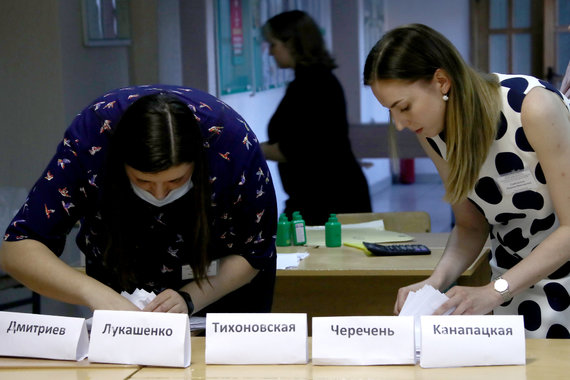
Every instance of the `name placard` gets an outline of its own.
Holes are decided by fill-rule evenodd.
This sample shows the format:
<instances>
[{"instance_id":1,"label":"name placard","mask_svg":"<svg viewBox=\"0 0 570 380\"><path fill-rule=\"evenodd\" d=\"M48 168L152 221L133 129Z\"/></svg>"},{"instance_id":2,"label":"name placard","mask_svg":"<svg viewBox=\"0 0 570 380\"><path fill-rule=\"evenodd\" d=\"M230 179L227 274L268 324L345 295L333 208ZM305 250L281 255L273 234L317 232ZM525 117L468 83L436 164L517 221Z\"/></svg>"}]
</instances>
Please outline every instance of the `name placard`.
<instances>
[{"instance_id":1,"label":"name placard","mask_svg":"<svg viewBox=\"0 0 570 380\"><path fill-rule=\"evenodd\" d=\"M523 317L519 315L486 315L450 316L421 316L421 345L420 366L426 368L472 366L508 365L524 365L526 349Z\"/></svg>"},{"instance_id":2,"label":"name placard","mask_svg":"<svg viewBox=\"0 0 570 380\"><path fill-rule=\"evenodd\" d=\"M398 364L415 364L414 327L414 318L410 316L401 317L379 316L362 316L358 317L312 317L312 363L316 365L375 365Z\"/></svg>"},{"instance_id":3,"label":"name placard","mask_svg":"<svg viewBox=\"0 0 570 380\"><path fill-rule=\"evenodd\" d=\"M303 313L208 313L206 319L206 337L205 360L207 364L304 364L308 362L307 329L307 315Z\"/></svg>"},{"instance_id":4,"label":"name placard","mask_svg":"<svg viewBox=\"0 0 570 380\"><path fill-rule=\"evenodd\" d=\"M188 314L175 313L161 313L129 311L96 310L94 313L88 357L91 362L149 365L175 367L186 367L190 365L191 355L191 345Z\"/></svg>"},{"instance_id":5,"label":"name placard","mask_svg":"<svg viewBox=\"0 0 570 380\"><path fill-rule=\"evenodd\" d=\"M87 354L89 342L85 319L81 318L10 312L0 312L0 356L28 357L63 360L83 360Z\"/></svg>"}]
</instances>

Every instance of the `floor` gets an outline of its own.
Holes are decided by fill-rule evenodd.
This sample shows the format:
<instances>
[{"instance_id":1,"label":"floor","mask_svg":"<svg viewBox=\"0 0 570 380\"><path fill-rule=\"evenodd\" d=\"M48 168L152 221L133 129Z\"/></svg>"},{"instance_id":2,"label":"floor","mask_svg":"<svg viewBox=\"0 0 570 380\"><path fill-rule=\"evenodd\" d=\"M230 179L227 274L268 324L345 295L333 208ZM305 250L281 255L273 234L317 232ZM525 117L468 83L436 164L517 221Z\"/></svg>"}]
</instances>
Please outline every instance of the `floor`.
<instances>
[{"instance_id":1,"label":"floor","mask_svg":"<svg viewBox=\"0 0 570 380\"><path fill-rule=\"evenodd\" d=\"M382 184L371 188L372 207L374 212L409 211L425 211L429 213L431 220L432 232L450 232L452 225L452 212L449 204L444 201L443 198L445 192L441 180L436 176L429 175L424 177L417 178L413 184Z\"/></svg>"}]
</instances>

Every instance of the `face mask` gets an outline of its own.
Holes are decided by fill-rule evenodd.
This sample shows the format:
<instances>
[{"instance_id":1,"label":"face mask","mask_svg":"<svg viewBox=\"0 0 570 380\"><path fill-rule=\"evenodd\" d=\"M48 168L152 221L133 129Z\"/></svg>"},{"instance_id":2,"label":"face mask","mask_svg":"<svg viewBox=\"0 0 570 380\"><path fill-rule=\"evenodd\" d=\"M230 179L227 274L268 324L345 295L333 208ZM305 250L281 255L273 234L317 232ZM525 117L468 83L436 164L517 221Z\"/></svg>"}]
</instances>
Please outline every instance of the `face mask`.
<instances>
[{"instance_id":1,"label":"face mask","mask_svg":"<svg viewBox=\"0 0 570 380\"><path fill-rule=\"evenodd\" d=\"M162 199L158 199L149 192L139 187L131 182L132 189L137 196L143 200L157 207L161 207L173 202L185 195L193 186L191 179L190 177L186 183L179 187L170 191L167 196Z\"/></svg>"}]
</instances>

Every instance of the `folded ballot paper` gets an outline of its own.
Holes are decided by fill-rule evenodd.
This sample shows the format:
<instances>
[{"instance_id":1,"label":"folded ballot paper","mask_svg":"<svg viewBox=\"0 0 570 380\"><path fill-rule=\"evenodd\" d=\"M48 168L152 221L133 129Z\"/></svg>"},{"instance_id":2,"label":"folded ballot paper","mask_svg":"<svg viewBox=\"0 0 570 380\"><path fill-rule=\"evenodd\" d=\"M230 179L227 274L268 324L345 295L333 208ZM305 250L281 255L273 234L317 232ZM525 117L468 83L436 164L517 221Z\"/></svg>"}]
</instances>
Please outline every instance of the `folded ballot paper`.
<instances>
[{"instance_id":1,"label":"folded ballot paper","mask_svg":"<svg viewBox=\"0 0 570 380\"><path fill-rule=\"evenodd\" d=\"M449 298L444 294L429 285L425 285L417 291L410 291L400 313L403 316L413 316L432 315L439 306L446 302ZM454 311L452 308L443 314L449 314Z\"/></svg>"},{"instance_id":2,"label":"folded ballot paper","mask_svg":"<svg viewBox=\"0 0 570 380\"><path fill-rule=\"evenodd\" d=\"M153 292L147 292L146 290L137 288L133 293L129 293L125 291L121 292L121 295L126 298L130 301L141 310L153 300L157 295ZM206 318L193 316L194 317L190 317L190 331L201 330L205 329L206 323ZM92 318L87 320L87 324L88 330L91 330Z\"/></svg>"},{"instance_id":3,"label":"folded ballot paper","mask_svg":"<svg viewBox=\"0 0 570 380\"><path fill-rule=\"evenodd\" d=\"M129 293L125 291L121 291L121 295L127 299L141 310L153 300L157 295L153 292L147 292L146 290L137 288L133 293Z\"/></svg>"},{"instance_id":4,"label":"folded ballot paper","mask_svg":"<svg viewBox=\"0 0 570 380\"><path fill-rule=\"evenodd\" d=\"M146 290L137 288L133 293L128 293L124 291L120 294L130 301L141 310L157 296L154 292L147 292ZM206 318L193 316L194 317L190 317L190 327L191 331L205 329L206 323Z\"/></svg>"},{"instance_id":5,"label":"folded ballot paper","mask_svg":"<svg viewBox=\"0 0 570 380\"><path fill-rule=\"evenodd\" d=\"M416 349L416 357L419 361L419 354L421 347L421 324L420 317L424 315L431 315L445 302L449 299L447 296L429 285L425 285L417 291L410 291L402 308L399 315L402 316L414 316L415 343ZM445 312L444 315L452 314L454 308Z\"/></svg>"}]
</instances>

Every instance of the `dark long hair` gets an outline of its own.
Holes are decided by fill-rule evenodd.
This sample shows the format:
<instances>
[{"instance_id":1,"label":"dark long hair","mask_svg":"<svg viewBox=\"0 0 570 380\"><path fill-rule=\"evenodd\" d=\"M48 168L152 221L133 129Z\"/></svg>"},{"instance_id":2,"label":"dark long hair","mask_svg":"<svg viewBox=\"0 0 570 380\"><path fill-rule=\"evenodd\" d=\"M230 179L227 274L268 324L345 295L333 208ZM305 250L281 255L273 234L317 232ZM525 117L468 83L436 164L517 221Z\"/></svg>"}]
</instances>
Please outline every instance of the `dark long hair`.
<instances>
[{"instance_id":1,"label":"dark long hair","mask_svg":"<svg viewBox=\"0 0 570 380\"><path fill-rule=\"evenodd\" d=\"M194 187L192 203L195 213L189 213L188 218L193 219L188 225L194 228L187 236L192 236L190 248L186 253L197 282L204 278L210 261L208 257L209 227L209 208L210 194L207 162L203 146L203 138L196 117L188 106L174 95L159 93L142 97L129 106L121 118L110 140L103 179L102 202L102 218L108 229L108 244L104 256L105 265L119 278L124 289L128 289L138 282L137 274L132 272L132 250L141 231L134 231L132 211L126 207L130 183L125 171L125 164L144 173L156 173L184 163L194 163L194 170L192 176Z\"/></svg>"},{"instance_id":2,"label":"dark long hair","mask_svg":"<svg viewBox=\"0 0 570 380\"><path fill-rule=\"evenodd\" d=\"M462 200L475 185L480 170L486 158L491 144L494 140L499 119L501 103L499 96L499 84L496 76L477 72L466 63L453 45L442 34L427 26L420 24L409 24L394 29L385 34L371 50L366 60L364 70L364 83L369 86L378 80L395 79L411 82L432 80L436 70L441 68L449 75L451 82L445 118L445 136L447 155L450 171L446 184L446 199L452 203Z\"/></svg>"},{"instance_id":3,"label":"dark long hair","mask_svg":"<svg viewBox=\"0 0 570 380\"><path fill-rule=\"evenodd\" d=\"M262 28L263 35L267 39L272 37L284 43L289 49L291 54L295 61L296 66L305 66L322 65L330 69L336 68L335 61L330 55L326 48L322 34L316 22L305 12L298 10L292 10L275 15L266 22Z\"/></svg>"}]
</instances>

